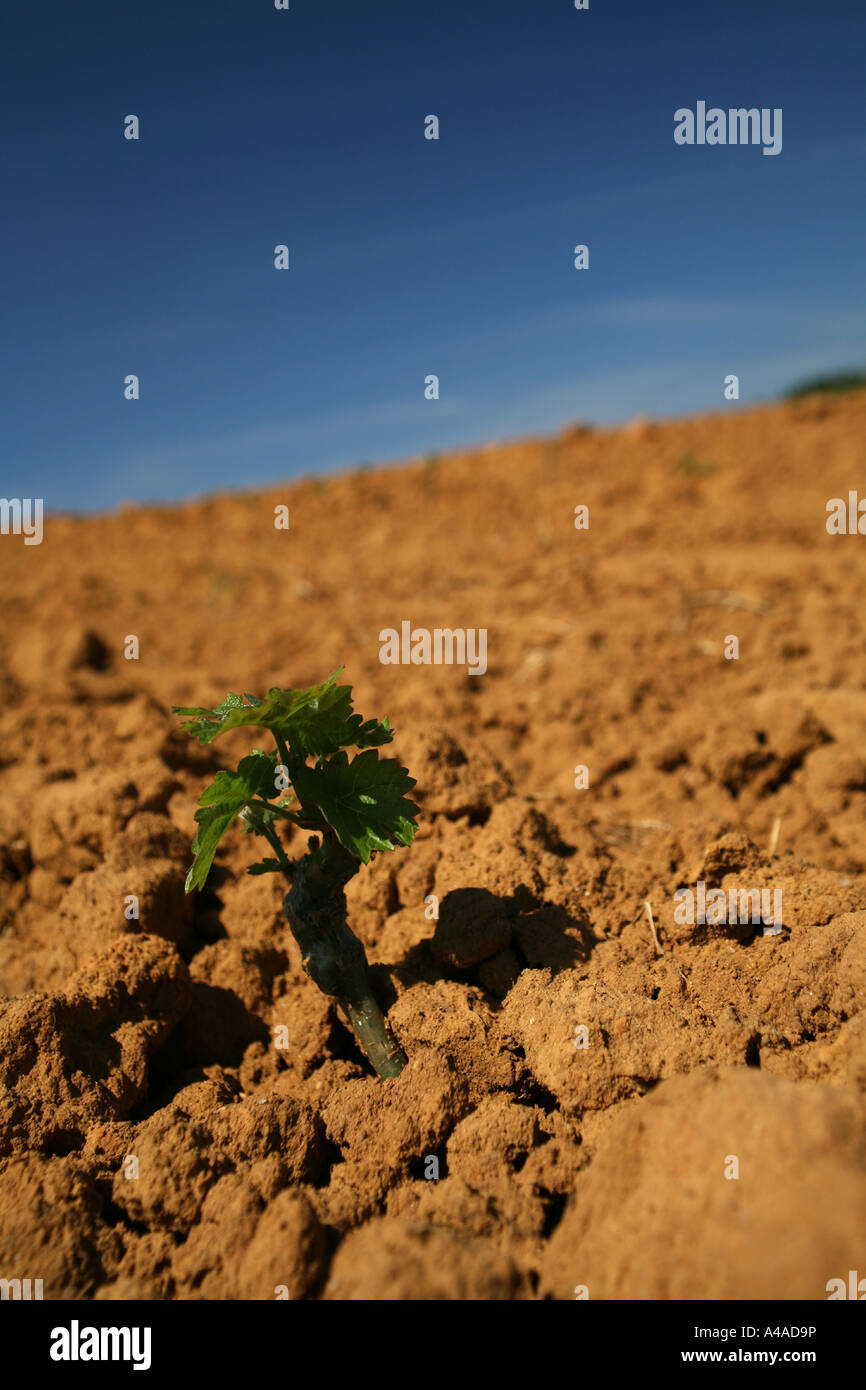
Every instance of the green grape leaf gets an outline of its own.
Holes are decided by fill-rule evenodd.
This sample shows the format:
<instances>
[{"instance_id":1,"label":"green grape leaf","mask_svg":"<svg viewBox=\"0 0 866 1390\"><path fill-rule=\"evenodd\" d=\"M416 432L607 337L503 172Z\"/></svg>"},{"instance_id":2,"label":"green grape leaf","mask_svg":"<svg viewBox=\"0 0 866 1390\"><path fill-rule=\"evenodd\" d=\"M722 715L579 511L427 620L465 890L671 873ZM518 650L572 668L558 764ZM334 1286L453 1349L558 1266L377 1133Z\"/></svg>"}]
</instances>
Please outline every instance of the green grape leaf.
<instances>
[{"instance_id":1,"label":"green grape leaf","mask_svg":"<svg viewBox=\"0 0 866 1390\"><path fill-rule=\"evenodd\" d=\"M343 750L311 767L304 765L293 773L293 786L304 808L314 805L346 849L367 864L373 852L392 850L398 845L409 845L416 834L415 818L420 809L404 795L415 785L406 768L393 759L382 758L373 747L350 760Z\"/></svg>"},{"instance_id":2,"label":"green grape leaf","mask_svg":"<svg viewBox=\"0 0 866 1390\"><path fill-rule=\"evenodd\" d=\"M392 740L393 734L388 719L363 721L361 716L352 712L351 685L337 686L336 681L343 667L322 684L305 689L270 689L264 701L248 694L242 697L231 693L214 709L173 707L173 712L185 717L182 727L202 744L208 744L222 734L241 727L259 727L268 729L283 740L296 755L322 757L347 747L368 748L377 747Z\"/></svg>"},{"instance_id":3,"label":"green grape leaf","mask_svg":"<svg viewBox=\"0 0 866 1390\"><path fill-rule=\"evenodd\" d=\"M278 872L282 869L280 863L277 859L267 858L252 865L247 868L247 873L251 875L261 875L273 872Z\"/></svg>"},{"instance_id":4,"label":"green grape leaf","mask_svg":"<svg viewBox=\"0 0 866 1390\"><path fill-rule=\"evenodd\" d=\"M194 889L203 887L222 836L232 822L254 798L275 796L276 757L257 750L241 760L236 772L220 771L202 794L195 817L198 828L192 847L194 860L187 876L185 887L187 893Z\"/></svg>"},{"instance_id":5,"label":"green grape leaf","mask_svg":"<svg viewBox=\"0 0 866 1390\"><path fill-rule=\"evenodd\" d=\"M230 692L219 705L213 708L195 707L172 707L172 713L187 717L182 724L183 729L203 744L211 743L221 730L221 725L228 714L237 709L246 708L245 704L254 706L260 703L255 696L247 695L241 696Z\"/></svg>"}]
</instances>

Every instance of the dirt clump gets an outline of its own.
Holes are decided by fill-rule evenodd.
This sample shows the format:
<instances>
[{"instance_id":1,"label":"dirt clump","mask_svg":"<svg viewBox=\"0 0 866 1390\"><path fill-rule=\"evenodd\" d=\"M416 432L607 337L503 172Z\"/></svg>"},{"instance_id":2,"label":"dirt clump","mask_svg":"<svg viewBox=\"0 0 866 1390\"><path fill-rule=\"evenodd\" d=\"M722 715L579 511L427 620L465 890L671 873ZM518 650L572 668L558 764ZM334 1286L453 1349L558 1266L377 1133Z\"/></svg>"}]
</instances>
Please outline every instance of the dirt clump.
<instances>
[{"instance_id":1,"label":"dirt clump","mask_svg":"<svg viewBox=\"0 0 866 1390\"><path fill-rule=\"evenodd\" d=\"M544 1255L543 1290L557 1298L573 1298L578 1284L594 1299L772 1299L822 1299L828 1282L855 1267L866 1212L864 1100L855 1090L794 1083L750 1069L697 1071L662 1082L639 1107L627 1106L602 1138Z\"/></svg>"}]
</instances>

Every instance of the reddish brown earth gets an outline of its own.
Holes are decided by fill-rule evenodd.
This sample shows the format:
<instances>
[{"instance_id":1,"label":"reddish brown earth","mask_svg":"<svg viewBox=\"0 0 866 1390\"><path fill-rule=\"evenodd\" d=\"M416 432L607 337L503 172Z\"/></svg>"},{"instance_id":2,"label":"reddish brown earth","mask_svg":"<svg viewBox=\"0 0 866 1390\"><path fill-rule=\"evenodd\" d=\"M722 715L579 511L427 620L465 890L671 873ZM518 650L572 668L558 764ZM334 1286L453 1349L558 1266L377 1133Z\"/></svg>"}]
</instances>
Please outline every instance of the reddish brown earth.
<instances>
[{"instance_id":1,"label":"reddish brown earth","mask_svg":"<svg viewBox=\"0 0 866 1390\"><path fill-rule=\"evenodd\" d=\"M43 1278L46 1297L161 1298L489 1299L652 1298L826 1298L827 1281L866 1268L866 845L865 538L827 536L825 503L861 482L866 395L855 393L670 424L589 430L270 491L88 519L49 519L41 547L0 538L5 621L0 684L0 1277ZM194 808L206 780L247 745L200 749L178 731L170 704L210 703L229 691L315 683L344 663L363 715L390 715L424 815L415 845L377 860L349 885L350 921L367 946L377 990L411 1063L395 1082L374 1078L333 1006L302 973L275 879L243 875L258 849L247 836L229 835L205 896L183 897ZM673 893L703 877L709 886L783 888L782 935L675 923ZM380 665L378 632L401 624L488 629L489 672ZM290 530L274 530L273 507L290 506ZM140 923L124 918L125 895L140 897ZM590 530L574 530L576 504L590 506ZM126 635L139 636L140 661L123 659ZM575 765L588 766L590 789L574 789ZM722 656L728 634L739 636L739 660ZM439 923L424 915L427 894L440 899Z\"/></svg>"}]
</instances>

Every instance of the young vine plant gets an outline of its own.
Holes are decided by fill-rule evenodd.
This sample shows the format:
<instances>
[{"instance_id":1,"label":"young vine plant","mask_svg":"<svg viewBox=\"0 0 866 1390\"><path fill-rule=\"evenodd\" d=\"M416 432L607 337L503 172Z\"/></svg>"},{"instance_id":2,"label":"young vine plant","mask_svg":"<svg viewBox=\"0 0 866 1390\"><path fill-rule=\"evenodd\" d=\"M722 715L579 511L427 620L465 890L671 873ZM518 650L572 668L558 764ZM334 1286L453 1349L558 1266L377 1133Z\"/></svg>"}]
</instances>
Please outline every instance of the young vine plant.
<instances>
[{"instance_id":1,"label":"young vine plant","mask_svg":"<svg viewBox=\"0 0 866 1390\"><path fill-rule=\"evenodd\" d=\"M395 736L388 720L365 720L352 709L352 686L336 684L342 668L320 685L304 689L271 688L264 698L229 693L216 708L172 707L188 733L203 745L239 728L264 729L276 745L271 751L254 747L234 771L220 770L200 798L192 863L186 881L186 892L204 887L222 837L239 817L242 831L262 837L272 852L248 868L251 874L281 873L289 884L282 908L301 950L303 966L315 983L340 1003L366 1055L381 1079L396 1077L407 1062L372 992L364 948L348 926L345 884L375 854L412 844L419 808L406 796L415 783L403 765L377 752ZM306 854L290 861L279 835L284 822L311 833Z\"/></svg>"}]
</instances>

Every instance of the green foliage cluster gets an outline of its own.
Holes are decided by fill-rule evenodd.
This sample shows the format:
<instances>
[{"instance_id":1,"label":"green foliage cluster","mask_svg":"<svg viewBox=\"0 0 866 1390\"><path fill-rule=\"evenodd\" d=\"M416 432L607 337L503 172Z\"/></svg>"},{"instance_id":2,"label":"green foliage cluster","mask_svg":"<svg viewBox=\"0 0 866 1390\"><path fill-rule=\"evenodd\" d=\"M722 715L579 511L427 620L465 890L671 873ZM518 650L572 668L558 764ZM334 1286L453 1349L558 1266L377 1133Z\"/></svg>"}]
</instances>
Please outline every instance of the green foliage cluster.
<instances>
[{"instance_id":1,"label":"green foliage cluster","mask_svg":"<svg viewBox=\"0 0 866 1390\"><path fill-rule=\"evenodd\" d=\"M243 728L265 729L274 739L275 751L253 750L240 761L235 771L220 771L202 795L195 817L198 827L193 846L194 860L186 880L186 892L203 887L223 834L240 815L244 831L265 837L276 854L251 866L249 873L285 872L290 868L275 830L280 819L322 835L332 832L347 851L366 864L374 853L410 844L416 832L417 807L406 795L416 783L397 760L378 756L378 748L394 739L389 720L364 720L352 710L352 686L336 684L342 668L322 684L305 689L269 689L265 698L230 693L215 708L173 707L173 712L183 717L183 728L201 744L209 744L226 733ZM359 750L352 758L345 750Z\"/></svg>"},{"instance_id":2,"label":"green foliage cluster","mask_svg":"<svg viewBox=\"0 0 866 1390\"><path fill-rule=\"evenodd\" d=\"M821 393L833 393L866 388L866 371L853 368L831 373L816 375L797 383L785 392L785 399L795 399L812 394Z\"/></svg>"}]
</instances>

